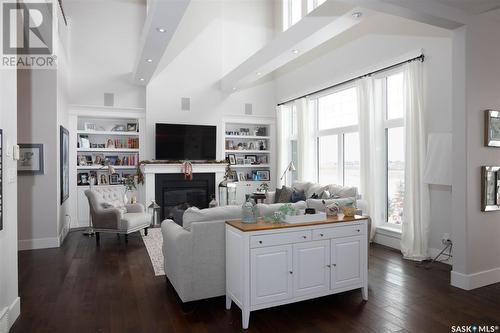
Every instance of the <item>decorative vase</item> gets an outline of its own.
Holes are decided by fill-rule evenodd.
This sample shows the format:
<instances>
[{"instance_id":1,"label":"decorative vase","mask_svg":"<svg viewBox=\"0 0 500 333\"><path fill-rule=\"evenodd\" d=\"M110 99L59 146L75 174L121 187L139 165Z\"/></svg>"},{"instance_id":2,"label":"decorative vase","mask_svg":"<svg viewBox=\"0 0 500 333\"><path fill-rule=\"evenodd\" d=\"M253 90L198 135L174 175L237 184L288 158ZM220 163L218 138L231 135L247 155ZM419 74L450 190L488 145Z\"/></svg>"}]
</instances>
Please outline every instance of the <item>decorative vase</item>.
<instances>
[{"instance_id":1,"label":"decorative vase","mask_svg":"<svg viewBox=\"0 0 500 333\"><path fill-rule=\"evenodd\" d=\"M245 223L256 223L257 221L256 216L256 212L255 208L249 197L249 199L243 204L242 209L242 222Z\"/></svg>"},{"instance_id":2,"label":"decorative vase","mask_svg":"<svg viewBox=\"0 0 500 333\"><path fill-rule=\"evenodd\" d=\"M123 199L124 204L128 204L128 195L127 197L128 190L126 190L124 194Z\"/></svg>"},{"instance_id":3,"label":"decorative vase","mask_svg":"<svg viewBox=\"0 0 500 333\"><path fill-rule=\"evenodd\" d=\"M352 206L348 206L350 207L343 207L342 210L345 218L346 217L354 217L356 210L356 208Z\"/></svg>"}]
</instances>

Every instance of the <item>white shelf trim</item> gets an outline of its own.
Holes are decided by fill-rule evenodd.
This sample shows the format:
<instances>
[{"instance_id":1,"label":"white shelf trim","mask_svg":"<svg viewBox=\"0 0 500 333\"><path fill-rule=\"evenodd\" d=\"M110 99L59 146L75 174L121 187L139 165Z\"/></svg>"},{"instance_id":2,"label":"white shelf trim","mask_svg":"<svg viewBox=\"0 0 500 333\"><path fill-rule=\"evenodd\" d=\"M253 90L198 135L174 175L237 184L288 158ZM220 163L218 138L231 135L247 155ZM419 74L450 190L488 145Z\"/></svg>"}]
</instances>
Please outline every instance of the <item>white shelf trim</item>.
<instances>
[{"instance_id":1,"label":"white shelf trim","mask_svg":"<svg viewBox=\"0 0 500 333\"><path fill-rule=\"evenodd\" d=\"M260 139L264 140L266 139L270 139L270 136L255 136L237 135L225 135L225 138L228 139Z\"/></svg>"},{"instance_id":2,"label":"white shelf trim","mask_svg":"<svg viewBox=\"0 0 500 333\"><path fill-rule=\"evenodd\" d=\"M141 134L138 132L116 131L91 131L79 130L78 129L77 134L88 135L107 135L126 136L138 136Z\"/></svg>"},{"instance_id":3,"label":"white shelf trim","mask_svg":"<svg viewBox=\"0 0 500 333\"><path fill-rule=\"evenodd\" d=\"M270 168L270 165L268 164L257 164L255 165L231 165L231 168L264 168Z\"/></svg>"},{"instance_id":4,"label":"white shelf trim","mask_svg":"<svg viewBox=\"0 0 500 333\"><path fill-rule=\"evenodd\" d=\"M107 166L95 166L91 165L93 166L77 166L77 170L98 170L103 169L101 170L105 171L107 170ZM129 169L133 169L137 168L137 166L131 166L113 166L114 169L119 170Z\"/></svg>"},{"instance_id":5,"label":"white shelf trim","mask_svg":"<svg viewBox=\"0 0 500 333\"><path fill-rule=\"evenodd\" d=\"M231 153L248 154L267 154L271 152L268 150L225 150L226 153Z\"/></svg>"},{"instance_id":6,"label":"white shelf trim","mask_svg":"<svg viewBox=\"0 0 500 333\"><path fill-rule=\"evenodd\" d=\"M139 151L139 149L125 148L77 148L77 152L104 152L119 153L121 152L132 153L136 152L137 154Z\"/></svg>"}]
</instances>

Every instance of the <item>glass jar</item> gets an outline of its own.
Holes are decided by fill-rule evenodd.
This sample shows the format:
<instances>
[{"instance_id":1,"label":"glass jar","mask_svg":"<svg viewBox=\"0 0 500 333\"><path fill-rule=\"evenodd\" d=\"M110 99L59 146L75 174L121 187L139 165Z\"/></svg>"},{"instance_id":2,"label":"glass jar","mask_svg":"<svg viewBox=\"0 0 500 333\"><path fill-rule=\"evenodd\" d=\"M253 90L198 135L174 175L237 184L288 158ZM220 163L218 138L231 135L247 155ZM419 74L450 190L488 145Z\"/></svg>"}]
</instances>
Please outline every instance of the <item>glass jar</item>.
<instances>
[{"instance_id":1,"label":"glass jar","mask_svg":"<svg viewBox=\"0 0 500 333\"><path fill-rule=\"evenodd\" d=\"M256 211L254 203L252 202L250 198L248 198L246 202L243 204L242 209L242 222L245 223L255 223L257 222L256 215Z\"/></svg>"}]
</instances>

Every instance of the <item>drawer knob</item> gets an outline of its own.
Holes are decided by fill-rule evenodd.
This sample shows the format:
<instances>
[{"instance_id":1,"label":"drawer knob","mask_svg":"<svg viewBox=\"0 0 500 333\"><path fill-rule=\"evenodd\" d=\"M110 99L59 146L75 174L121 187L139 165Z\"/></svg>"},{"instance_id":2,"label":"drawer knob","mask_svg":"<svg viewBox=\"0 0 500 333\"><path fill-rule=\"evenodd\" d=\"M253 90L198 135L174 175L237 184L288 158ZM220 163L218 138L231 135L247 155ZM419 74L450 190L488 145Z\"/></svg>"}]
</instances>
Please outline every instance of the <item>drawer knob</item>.
<instances>
[{"instance_id":1,"label":"drawer knob","mask_svg":"<svg viewBox=\"0 0 500 333\"><path fill-rule=\"evenodd\" d=\"M301 236L305 239L307 239L307 236L303 235L305 236Z\"/></svg>"},{"instance_id":2,"label":"drawer knob","mask_svg":"<svg viewBox=\"0 0 500 333\"><path fill-rule=\"evenodd\" d=\"M325 235L322 233L319 234L321 238L322 237Z\"/></svg>"},{"instance_id":3,"label":"drawer knob","mask_svg":"<svg viewBox=\"0 0 500 333\"><path fill-rule=\"evenodd\" d=\"M261 244L264 243L262 241L258 241L260 245Z\"/></svg>"},{"instance_id":4,"label":"drawer knob","mask_svg":"<svg viewBox=\"0 0 500 333\"><path fill-rule=\"evenodd\" d=\"M293 274L293 271L289 271L290 274Z\"/></svg>"},{"instance_id":5,"label":"drawer knob","mask_svg":"<svg viewBox=\"0 0 500 333\"><path fill-rule=\"evenodd\" d=\"M360 229L355 230L358 232L360 232Z\"/></svg>"},{"instance_id":6,"label":"drawer knob","mask_svg":"<svg viewBox=\"0 0 500 333\"><path fill-rule=\"evenodd\" d=\"M336 267L336 264L333 264L334 267Z\"/></svg>"},{"instance_id":7,"label":"drawer knob","mask_svg":"<svg viewBox=\"0 0 500 333\"><path fill-rule=\"evenodd\" d=\"M331 265L328 264L327 267L330 268L331 268Z\"/></svg>"}]
</instances>

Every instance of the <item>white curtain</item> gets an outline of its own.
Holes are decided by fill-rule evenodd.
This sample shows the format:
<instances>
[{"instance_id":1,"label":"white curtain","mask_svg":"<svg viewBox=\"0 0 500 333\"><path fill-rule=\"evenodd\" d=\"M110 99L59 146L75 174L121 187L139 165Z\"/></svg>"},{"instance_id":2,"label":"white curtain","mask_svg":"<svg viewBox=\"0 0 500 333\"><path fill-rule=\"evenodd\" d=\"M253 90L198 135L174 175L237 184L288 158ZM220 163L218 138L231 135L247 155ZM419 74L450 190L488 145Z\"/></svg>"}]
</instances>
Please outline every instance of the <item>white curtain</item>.
<instances>
[{"instance_id":1,"label":"white curtain","mask_svg":"<svg viewBox=\"0 0 500 333\"><path fill-rule=\"evenodd\" d=\"M313 182L317 181L316 172L316 162L317 158L316 153L316 147L314 133L315 126L314 121L315 118L314 113L308 106L308 101L306 98L302 98L295 101L295 106L297 111L298 131L297 135L298 141L298 165L297 169L299 181L309 181Z\"/></svg>"},{"instance_id":2,"label":"white curtain","mask_svg":"<svg viewBox=\"0 0 500 333\"><path fill-rule=\"evenodd\" d=\"M286 179L280 180L281 174L287 167L290 161L289 145L290 141L289 140L291 127L291 112L290 107L283 105L277 107L277 163L277 177L276 184L277 188L281 188L284 184Z\"/></svg>"},{"instance_id":3,"label":"white curtain","mask_svg":"<svg viewBox=\"0 0 500 333\"><path fill-rule=\"evenodd\" d=\"M366 210L372 221L370 235L370 239L374 238L376 227L384 223L384 197L381 193L384 187L384 177L380 176L384 174L384 143L382 119L382 113L380 109L380 103L376 102L377 95L374 80L370 77L365 77L356 82L358 94L358 108L359 130L360 145L361 183L359 191L362 200L366 201L367 205Z\"/></svg>"},{"instance_id":4,"label":"white curtain","mask_svg":"<svg viewBox=\"0 0 500 333\"><path fill-rule=\"evenodd\" d=\"M423 64L419 61L412 61L404 66L404 104L405 112L404 116L405 130L405 184L404 215L402 228L401 249L403 256L407 259L420 261L428 258L429 209L429 192L428 185L423 183L423 175L425 167L426 147L425 114L423 103Z\"/></svg>"}]
</instances>

